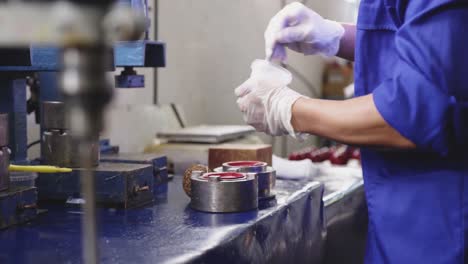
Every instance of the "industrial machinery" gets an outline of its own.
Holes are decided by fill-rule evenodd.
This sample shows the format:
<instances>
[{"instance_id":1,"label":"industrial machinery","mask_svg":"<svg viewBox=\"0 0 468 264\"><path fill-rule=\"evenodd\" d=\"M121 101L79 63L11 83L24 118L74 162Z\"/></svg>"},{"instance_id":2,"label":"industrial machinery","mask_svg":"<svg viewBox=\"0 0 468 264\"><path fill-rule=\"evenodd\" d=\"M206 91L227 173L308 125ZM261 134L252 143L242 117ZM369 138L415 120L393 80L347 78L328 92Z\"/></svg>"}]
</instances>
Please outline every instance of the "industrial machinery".
<instances>
[{"instance_id":1,"label":"industrial machinery","mask_svg":"<svg viewBox=\"0 0 468 264\"><path fill-rule=\"evenodd\" d=\"M165 43L148 40L148 8L146 0L30 0L0 1L0 229L35 219L37 212L37 201L62 201L60 205L50 205L49 212L44 214L31 225L3 230L0 234L0 263L82 263L96 263L100 261L112 263L143 263L150 262L173 263L201 262L206 263L254 263L275 262L318 263L322 256L326 232L323 196L324 186L319 182L276 180L275 171L262 162L226 163L214 173L208 173L208 166L190 173L190 199L183 195L182 177L176 177L166 185L167 191L158 197L156 186L168 179L166 158L156 154L130 154L116 153L100 155L98 138L104 124L104 112L112 97L113 88L105 74L119 66L124 70L114 78L115 86L122 88L136 88L144 86L144 76L137 74L136 67L163 67L165 63ZM27 157L27 114L34 112L41 123L42 152L40 162L45 165L57 165L71 168L73 172L41 173L36 183L37 187L20 187L9 184L8 164L25 165L36 164ZM271 159L271 147L256 147L246 159L260 160L263 155ZM128 208L144 205L154 200L155 205L138 210L97 210L97 205ZM203 133L204 141L225 140L224 135L217 133L207 135ZM65 208L63 202L78 204L83 209L78 212L75 207ZM28 86L32 96L27 101L26 90ZM261 208L262 198L268 202L268 206ZM98 213L101 224L99 232L96 217ZM221 166L222 162L235 159L229 158L210 168ZM227 157L213 154L214 159Z\"/></svg>"},{"instance_id":2,"label":"industrial machinery","mask_svg":"<svg viewBox=\"0 0 468 264\"><path fill-rule=\"evenodd\" d=\"M48 165L73 168L74 172L58 174L40 174L36 184L39 189L39 201L60 201L75 204L79 199L80 187L79 174L82 170L79 155L80 147L70 131L65 113L66 109L64 102L43 102L41 123L43 130L42 137L42 162ZM94 174L94 181L96 185L96 202L100 205L124 208L131 208L145 205L153 201L153 190L155 178L155 168L159 168L158 164L135 162L117 162L106 162L100 160L99 141L99 134L95 134L90 140L88 155Z\"/></svg>"},{"instance_id":3,"label":"industrial machinery","mask_svg":"<svg viewBox=\"0 0 468 264\"><path fill-rule=\"evenodd\" d=\"M148 41L148 12L147 1L139 0L103 0L99 1L83 0L39 1L26 1L0 2L0 15L2 22L0 29L0 54L2 58L0 65L0 112L9 113L10 117L8 126L11 137L9 144L12 161L18 164L28 164L27 153L26 115L28 110L26 106L26 79L37 74L41 81L40 100L63 101L65 105L65 116L58 116L54 104L46 104L44 109L47 117L43 121L44 144L54 147L56 151L51 152L44 149L45 160L64 165L69 164L78 169L69 175L74 186L81 186L81 190L75 189L85 201L82 205L84 214L83 223L83 254L85 263L96 263L98 258L96 235L95 209L97 197L96 190L101 184L95 181L94 172L101 171L109 177L122 176L114 184L121 187L111 196L125 201L127 193L151 192L153 186L147 186L153 175L151 166L128 164L110 164L102 168L96 167L96 140L103 127L104 122L103 118L105 109L112 97L112 88L106 76L106 72L120 66L128 70L115 79L119 87L143 87L142 76L137 75L132 67L155 67L164 66L164 44ZM147 182L135 184L136 188L128 189L129 174L135 171L140 175L141 170L147 170L150 177ZM6 199L0 199L3 208ZM60 178L66 175L53 175ZM23 18L18 23L18 17Z\"/></svg>"}]
</instances>

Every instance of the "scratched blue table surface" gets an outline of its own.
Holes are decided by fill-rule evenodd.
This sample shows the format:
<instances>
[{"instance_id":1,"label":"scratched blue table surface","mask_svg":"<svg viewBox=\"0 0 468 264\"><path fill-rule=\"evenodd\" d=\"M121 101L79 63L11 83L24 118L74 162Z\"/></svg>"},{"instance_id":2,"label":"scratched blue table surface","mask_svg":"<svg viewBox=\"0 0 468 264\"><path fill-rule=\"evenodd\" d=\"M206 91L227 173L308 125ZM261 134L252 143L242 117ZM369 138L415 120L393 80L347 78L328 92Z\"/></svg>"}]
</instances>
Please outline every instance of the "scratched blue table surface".
<instances>
[{"instance_id":1,"label":"scratched blue table surface","mask_svg":"<svg viewBox=\"0 0 468 264\"><path fill-rule=\"evenodd\" d=\"M130 210L99 209L99 233L100 259L102 263L261 263L269 262L288 263L318 262L322 256L324 243L323 186L316 182L277 181L277 198L268 204L262 204L262 210L248 212L225 214L214 214L198 212L188 207L189 199L182 190L180 176L175 176L173 180L161 187L164 191L156 195L155 203L148 207ZM82 216L80 210L56 205L47 207L48 212L42 215L35 221L26 225L0 231L0 263L82 263L81 252L81 230L80 223Z\"/></svg>"}]
</instances>

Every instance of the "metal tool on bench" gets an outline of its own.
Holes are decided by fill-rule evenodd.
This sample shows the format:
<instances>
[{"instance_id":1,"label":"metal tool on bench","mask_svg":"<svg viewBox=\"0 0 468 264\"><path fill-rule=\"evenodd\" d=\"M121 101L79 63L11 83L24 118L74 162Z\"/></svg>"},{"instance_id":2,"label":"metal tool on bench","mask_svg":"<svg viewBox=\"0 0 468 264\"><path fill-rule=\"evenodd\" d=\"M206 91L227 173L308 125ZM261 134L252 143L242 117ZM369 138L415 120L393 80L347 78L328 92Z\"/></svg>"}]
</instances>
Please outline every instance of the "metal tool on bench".
<instances>
[{"instance_id":1,"label":"metal tool on bench","mask_svg":"<svg viewBox=\"0 0 468 264\"><path fill-rule=\"evenodd\" d=\"M258 184L257 177L252 173L224 172L203 173L200 171L193 171L191 177L191 201L190 205L193 209L206 212L221 213L240 212L258 209Z\"/></svg>"},{"instance_id":2,"label":"metal tool on bench","mask_svg":"<svg viewBox=\"0 0 468 264\"><path fill-rule=\"evenodd\" d=\"M276 182L276 171L265 162L253 161L234 161L230 162L227 162L222 165L222 167L217 168L213 171L218 172L233 172L250 173L254 173L258 179L258 196L260 200L271 199L275 197L274 191L273 190L275 186Z\"/></svg>"},{"instance_id":3,"label":"metal tool on bench","mask_svg":"<svg viewBox=\"0 0 468 264\"><path fill-rule=\"evenodd\" d=\"M154 67L163 66L165 59L159 55L164 52L164 45L146 40L139 40L149 24L147 18L147 1L139 0L102 0L98 1L84 0L65 0L61 1L41 0L0 1L0 15L2 22L0 29L0 50L9 55L0 63L2 89L0 91L0 111L12 113L11 132L12 157L14 161L27 163L26 132L25 79L27 72L60 71L59 78L53 78L52 85L43 87L53 87L60 86L63 98L67 105L67 116L70 122L70 130L75 138L80 142L78 151L81 169L81 192L86 203L83 204L83 259L85 263L97 263L99 259L96 235L95 206L96 194L93 173L93 162L89 152L94 140L94 136L100 132L104 124L104 112L112 97L112 88L109 84L106 71L113 69L108 66L111 61L111 46L115 46L114 53L115 65L126 67ZM128 174L131 168L127 168L123 171L116 169L109 172L116 172L127 180L121 181L120 186L128 186ZM116 175L111 173L106 179L115 179ZM41 89L40 97L47 93L46 89ZM150 65L154 58L158 59L157 64ZM52 47L36 48L36 46L52 45ZM18 24L18 16L22 18ZM117 2L124 4L113 5ZM134 12L138 10L145 12Z\"/></svg>"}]
</instances>

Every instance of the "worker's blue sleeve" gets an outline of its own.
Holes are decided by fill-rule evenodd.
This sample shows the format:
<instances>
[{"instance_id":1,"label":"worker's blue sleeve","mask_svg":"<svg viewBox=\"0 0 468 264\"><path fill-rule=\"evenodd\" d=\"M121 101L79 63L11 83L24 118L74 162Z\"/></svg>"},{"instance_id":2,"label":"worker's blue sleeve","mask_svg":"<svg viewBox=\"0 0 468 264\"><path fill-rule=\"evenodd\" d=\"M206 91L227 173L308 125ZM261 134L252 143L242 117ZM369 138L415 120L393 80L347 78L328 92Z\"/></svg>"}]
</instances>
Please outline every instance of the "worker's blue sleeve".
<instances>
[{"instance_id":1,"label":"worker's blue sleeve","mask_svg":"<svg viewBox=\"0 0 468 264\"><path fill-rule=\"evenodd\" d=\"M397 65L392 76L377 87L373 92L373 96L376 107L386 122L423 150L434 151L444 155L459 150L467 145L468 133L468 3L459 1L441 1L411 0L403 13L399 14L401 19L405 21L397 31L395 41L397 52L399 57Z\"/></svg>"}]
</instances>

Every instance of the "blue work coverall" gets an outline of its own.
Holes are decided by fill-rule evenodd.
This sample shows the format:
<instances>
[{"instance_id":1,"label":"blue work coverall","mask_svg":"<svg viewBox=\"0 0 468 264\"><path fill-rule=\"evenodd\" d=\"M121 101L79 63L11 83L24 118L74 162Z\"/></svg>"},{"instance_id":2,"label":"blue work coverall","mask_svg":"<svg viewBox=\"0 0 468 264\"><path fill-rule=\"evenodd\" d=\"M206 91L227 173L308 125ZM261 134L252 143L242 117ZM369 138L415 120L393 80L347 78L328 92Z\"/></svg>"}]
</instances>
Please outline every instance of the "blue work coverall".
<instances>
[{"instance_id":1,"label":"blue work coverall","mask_svg":"<svg viewBox=\"0 0 468 264\"><path fill-rule=\"evenodd\" d=\"M373 93L376 107L387 123L419 147L414 151L399 151L364 149L362 154L365 185L369 214L369 223L366 262L374 264L383 263L407 264L424 263L468 263L468 152L467 148L468 134L468 1L442 0L361 0L357 25L355 62L356 66L356 96Z\"/></svg>"}]
</instances>

